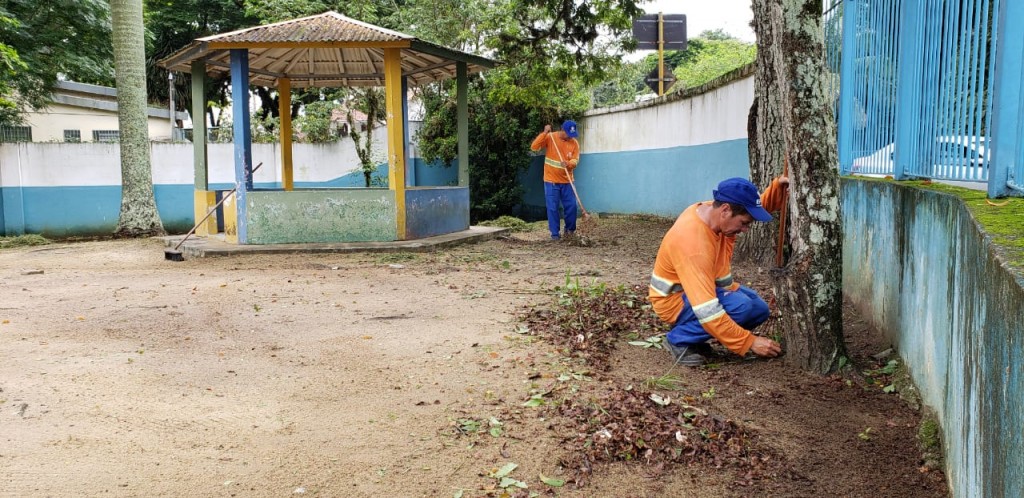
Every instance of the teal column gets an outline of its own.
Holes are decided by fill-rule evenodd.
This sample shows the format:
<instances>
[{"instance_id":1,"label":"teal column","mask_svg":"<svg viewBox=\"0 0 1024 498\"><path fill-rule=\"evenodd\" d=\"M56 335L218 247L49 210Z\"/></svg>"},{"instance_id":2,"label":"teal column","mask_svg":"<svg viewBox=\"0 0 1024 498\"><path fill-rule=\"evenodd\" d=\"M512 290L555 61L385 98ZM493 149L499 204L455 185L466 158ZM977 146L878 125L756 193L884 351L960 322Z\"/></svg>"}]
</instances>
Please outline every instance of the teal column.
<instances>
[{"instance_id":1,"label":"teal column","mask_svg":"<svg viewBox=\"0 0 1024 498\"><path fill-rule=\"evenodd\" d=\"M404 75L401 80L401 88L402 96L401 100L402 108L403 134L403 139L406 161L406 186L411 187L416 185L416 173L415 162L412 156L410 148L410 133L409 120L408 97L408 78Z\"/></svg>"},{"instance_id":2,"label":"teal column","mask_svg":"<svg viewBox=\"0 0 1024 498\"><path fill-rule=\"evenodd\" d=\"M995 68L992 109L990 173L988 187L988 197L1024 196L1024 168L1022 156L1022 135L1020 131L1024 114L1021 96L1024 67L1022 60L1024 53L1024 30L1020 29L1024 22L1024 2L1017 0L999 1L996 32L993 37L997 42L994 64Z\"/></svg>"},{"instance_id":3,"label":"teal column","mask_svg":"<svg viewBox=\"0 0 1024 498\"><path fill-rule=\"evenodd\" d=\"M192 61L191 68L192 117L193 127L194 173L194 186L196 190L209 190L208 185L209 178L208 169L207 127L205 117L205 93L206 79L205 62L201 60Z\"/></svg>"},{"instance_id":4,"label":"teal column","mask_svg":"<svg viewBox=\"0 0 1024 498\"><path fill-rule=\"evenodd\" d=\"M468 110L468 70L467 63L463 62L457 62L457 130L458 152L458 185L462 187L469 187L469 148L468 139L469 135Z\"/></svg>"},{"instance_id":5,"label":"teal column","mask_svg":"<svg viewBox=\"0 0 1024 498\"><path fill-rule=\"evenodd\" d=\"M244 49L232 49L230 54L231 72L234 164L235 182L235 198L237 209L237 236L239 244L247 244L247 223L246 192L252 189L253 180L252 175L251 134L249 106L249 85L248 76L249 70L248 51Z\"/></svg>"},{"instance_id":6,"label":"teal column","mask_svg":"<svg viewBox=\"0 0 1024 498\"><path fill-rule=\"evenodd\" d=\"M853 156L853 132L855 124L854 115L855 87L857 83L854 79L855 66L857 55L857 17L858 0L844 0L843 5L842 45L841 52L839 105L839 117L837 141L840 169L842 173L849 173L852 168Z\"/></svg>"}]
</instances>

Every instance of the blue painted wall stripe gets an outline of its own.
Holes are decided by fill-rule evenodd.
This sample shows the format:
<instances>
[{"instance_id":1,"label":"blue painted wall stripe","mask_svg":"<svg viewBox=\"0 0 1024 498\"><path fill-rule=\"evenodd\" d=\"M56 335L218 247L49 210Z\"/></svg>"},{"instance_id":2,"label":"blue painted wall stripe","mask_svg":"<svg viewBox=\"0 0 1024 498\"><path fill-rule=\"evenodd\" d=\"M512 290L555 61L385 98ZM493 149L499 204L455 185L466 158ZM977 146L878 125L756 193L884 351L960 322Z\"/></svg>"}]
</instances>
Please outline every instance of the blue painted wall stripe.
<instances>
[{"instance_id":1,"label":"blue painted wall stripe","mask_svg":"<svg viewBox=\"0 0 1024 498\"><path fill-rule=\"evenodd\" d=\"M614 213L640 213L674 217L691 204L711 198L712 191L721 180L731 177L749 178L748 140L744 138L708 144L636 151L589 154L583 151L575 177L576 186L584 206L588 211ZM534 157L529 169L522 177L525 210L534 214L544 207L542 157Z\"/></svg>"}]
</instances>

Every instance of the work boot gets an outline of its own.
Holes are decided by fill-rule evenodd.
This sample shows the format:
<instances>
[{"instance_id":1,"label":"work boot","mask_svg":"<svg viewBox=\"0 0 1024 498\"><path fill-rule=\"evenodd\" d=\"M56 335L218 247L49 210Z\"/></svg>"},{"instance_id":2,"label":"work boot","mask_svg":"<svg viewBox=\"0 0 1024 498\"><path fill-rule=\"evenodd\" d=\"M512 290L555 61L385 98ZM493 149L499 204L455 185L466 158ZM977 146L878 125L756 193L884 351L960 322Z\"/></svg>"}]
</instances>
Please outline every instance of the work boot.
<instances>
[{"instance_id":1,"label":"work boot","mask_svg":"<svg viewBox=\"0 0 1024 498\"><path fill-rule=\"evenodd\" d=\"M676 363L684 366L695 367L703 365L706 360L706 356L714 352L707 343L697 344L686 344L674 345L665 340L664 343L668 351L673 357Z\"/></svg>"}]
</instances>

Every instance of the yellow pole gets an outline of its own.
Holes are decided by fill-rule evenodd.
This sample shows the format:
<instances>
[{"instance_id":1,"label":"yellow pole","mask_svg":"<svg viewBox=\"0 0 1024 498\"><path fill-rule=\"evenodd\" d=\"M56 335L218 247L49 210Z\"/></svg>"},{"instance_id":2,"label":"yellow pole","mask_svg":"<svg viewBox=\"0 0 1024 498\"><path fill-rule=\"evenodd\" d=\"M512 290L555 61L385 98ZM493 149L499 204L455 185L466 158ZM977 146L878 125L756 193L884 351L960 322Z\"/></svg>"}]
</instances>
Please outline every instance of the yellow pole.
<instances>
[{"instance_id":1,"label":"yellow pole","mask_svg":"<svg viewBox=\"0 0 1024 498\"><path fill-rule=\"evenodd\" d=\"M397 236L397 240L406 240L406 205L405 201L406 189L405 168L406 164L404 138L402 107L403 96L402 91L401 49L384 49L384 59L386 118L388 137L389 187L395 193Z\"/></svg>"},{"instance_id":2,"label":"yellow pole","mask_svg":"<svg viewBox=\"0 0 1024 498\"><path fill-rule=\"evenodd\" d=\"M663 21L663 13L659 12L658 17L658 79L659 77L658 86L658 95L660 96L664 95L664 52L663 48L664 44Z\"/></svg>"},{"instance_id":3,"label":"yellow pole","mask_svg":"<svg viewBox=\"0 0 1024 498\"><path fill-rule=\"evenodd\" d=\"M282 182L284 190L289 191L293 191L293 173L292 150L292 124L290 114L290 110L291 106L290 101L291 93L290 80L287 78L281 78L278 82L280 126L279 125L282 165Z\"/></svg>"}]
</instances>

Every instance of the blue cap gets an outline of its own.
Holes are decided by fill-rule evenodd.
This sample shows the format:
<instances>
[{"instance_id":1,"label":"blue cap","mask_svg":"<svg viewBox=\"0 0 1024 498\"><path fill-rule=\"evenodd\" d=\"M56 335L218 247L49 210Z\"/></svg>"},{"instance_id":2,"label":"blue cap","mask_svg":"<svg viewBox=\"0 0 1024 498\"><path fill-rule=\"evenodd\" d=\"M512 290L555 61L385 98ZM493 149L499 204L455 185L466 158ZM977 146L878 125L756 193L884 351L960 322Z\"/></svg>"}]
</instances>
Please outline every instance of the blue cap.
<instances>
[{"instance_id":1,"label":"blue cap","mask_svg":"<svg viewBox=\"0 0 1024 498\"><path fill-rule=\"evenodd\" d=\"M713 191L713 198L717 201L742 205L756 221L765 222L772 220L771 215L762 207L760 196L755 185L746 179L737 177L724 180L718 184L718 189Z\"/></svg>"},{"instance_id":2,"label":"blue cap","mask_svg":"<svg viewBox=\"0 0 1024 498\"><path fill-rule=\"evenodd\" d=\"M578 137L578 133L577 126L576 122L572 120L566 120L562 125L562 129L566 134L570 138L574 138Z\"/></svg>"}]
</instances>

